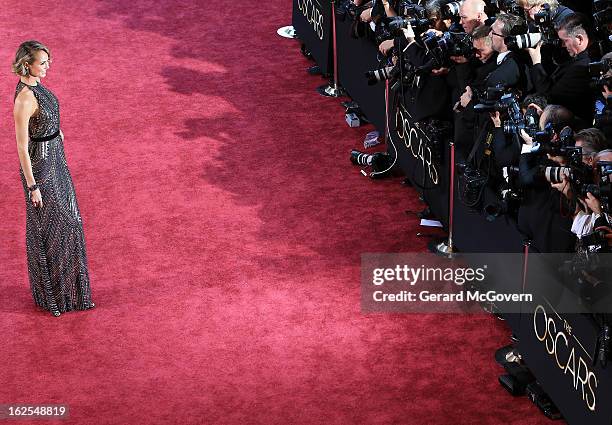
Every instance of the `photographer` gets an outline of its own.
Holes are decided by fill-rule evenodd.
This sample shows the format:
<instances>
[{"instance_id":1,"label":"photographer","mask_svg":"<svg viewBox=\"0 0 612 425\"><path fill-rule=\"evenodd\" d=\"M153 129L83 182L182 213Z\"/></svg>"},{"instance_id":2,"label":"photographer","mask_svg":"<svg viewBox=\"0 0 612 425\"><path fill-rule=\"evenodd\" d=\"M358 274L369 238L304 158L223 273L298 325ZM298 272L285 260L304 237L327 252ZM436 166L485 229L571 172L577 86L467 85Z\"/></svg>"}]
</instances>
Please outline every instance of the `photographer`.
<instances>
[{"instance_id":1,"label":"photographer","mask_svg":"<svg viewBox=\"0 0 612 425\"><path fill-rule=\"evenodd\" d=\"M521 134L525 142L523 146L519 161L519 181L523 189L523 199L518 214L518 228L526 237L532 241L532 248L537 252L573 252L575 243L575 236L570 231L572 223L571 218L561 210L562 204L559 191L553 190L541 171L546 166L558 166L559 164L552 161L551 155L545 153L546 147L559 145L559 135L562 129L572 124L574 115L568 109L558 105L548 105L540 118L540 129L543 133L552 128L552 134L547 135L550 140L534 143L532 138L523 131ZM546 135L538 135L537 139L546 137Z\"/></svg>"},{"instance_id":2,"label":"photographer","mask_svg":"<svg viewBox=\"0 0 612 425\"><path fill-rule=\"evenodd\" d=\"M432 117L447 119L450 115L450 101L446 79L448 69L439 65L427 48L416 41L416 36L412 27L409 25L403 32L407 45L402 49L404 41L396 39L396 45L399 49L408 63L421 70L415 78L412 86L408 91L408 98L404 100L406 108L416 122ZM447 23L441 16L441 0L428 0L425 6L428 18L432 21L432 25L435 31L443 31L448 30Z\"/></svg>"},{"instance_id":3,"label":"photographer","mask_svg":"<svg viewBox=\"0 0 612 425\"><path fill-rule=\"evenodd\" d=\"M460 24L463 28L465 32L471 34L477 28L485 24L488 17L485 11L486 3L482 0L465 0L462 4L460 10Z\"/></svg>"},{"instance_id":4,"label":"photographer","mask_svg":"<svg viewBox=\"0 0 612 425\"><path fill-rule=\"evenodd\" d=\"M606 68L601 76L597 76L591 75L598 94L595 106L595 116L594 125L602 131L608 140L612 140L612 84L607 84L612 78L612 69L610 69L610 64L612 64L612 52L603 56L601 60L603 64L607 64Z\"/></svg>"},{"instance_id":5,"label":"photographer","mask_svg":"<svg viewBox=\"0 0 612 425\"><path fill-rule=\"evenodd\" d=\"M575 146L582 148L582 158L584 163L589 166L594 166L596 161L595 158L598 153L608 148L608 143L605 136L601 130L594 128L588 128L578 132L574 135L575 141Z\"/></svg>"},{"instance_id":6,"label":"photographer","mask_svg":"<svg viewBox=\"0 0 612 425\"><path fill-rule=\"evenodd\" d=\"M582 15L572 14L561 21L558 27L557 33L572 59L558 66L556 70L549 76L542 64L541 42L534 48L528 49L533 65L531 72L532 81L538 94L545 94L551 103L563 105L567 107L578 117L587 122L592 122L594 98L586 89L589 85L590 80L589 67L590 59L587 50L589 46L588 22Z\"/></svg>"},{"instance_id":7,"label":"photographer","mask_svg":"<svg viewBox=\"0 0 612 425\"><path fill-rule=\"evenodd\" d=\"M507 88L516 88L524 92L527 87L528 80L526 68L522 63L515 52L510 51L505 42L506 37L510 36L514 28L523 24L523 19L514 15L508 14L501 11L491 28L492 49L498 53L496 64L497 62L497 67L488 77L486 83L486 87L493 87L498 85L502 85Z\"/></svg>"},{"instance_id":8,"label":"photographer","mask_svg":"<svg viewBox=\"0 0 612 425\"><path fill-rule=\"evenodd\" d=\"M542 11L545 4L549 5L551 13L551 18L553 25L558 26L562 20L566 18L574 12L572 10L559 4L557 0L519 0L518 2L520 6L524 10L525 14L531 22L534 22L536 14Z\"/></svg>"},{"instance_id":9,"label":"photographer","mask_svg":"<svg viewBox=\"0 0 612 425\"><path fill-rule=\"evenodd\" d=\"M571 188L570 180L564 174L563 181L557 184L553 185L553 187L563 193L566 198L571 201L577 198L579 202L576 203L576 210L571 230L575 234L580 238L585 235L591 234L595 228L612 225L612 221L609 214L603 210L601 200L588 191L585 197L581 198L574 194ZM595 156L593 166L596 171L598 162L612 162L612 150L608 149L600 152Z\"/></svg>"},{"instance_id":10,"label":"photographer","mask_svg":"<svg viewBox=\"0 0 612 425\"><path fill-rule=\"evenodd\" d=\"M481 25L472 32L474 53L476 58L480 61L482 65L474 70L475 74L458 101L455 105L454 110L456 112L455 121L455 141L458 149L463 153L467 152L471 149L475 136L474 131L476 119L476 115L473 108L474 104L474 90L483 92L488 75L497 67L496 59L497 53L492 49L491 31L491 27L485 25Z\"/></svg>"},{"instance_id":11,"label":"photographer","mask_svg":"<svg viewBox=\"0 0 612 425\"><path fill-rule=\"evenodd\" d=\"M527 85L527 73L526 66L521 63L514 52L509 51L504 39L511 34L514 27L521 24L523 20L516 16L501 12L491 27L490 36L492 50L497 53L492 69L487 67L484 71L489 71L483 80L481 95L486 94L497 88L510 89L520 92L525 92ZM475 122L475 133L474 145L468 157L468 162L482 163L483 159L490 159L490 145L492 141L494 130L488 114L477 114ZM495 174L500 171L489 162L486 166ZM466 90L464 101L473 97L471 91ZM474 99L475 103L479 102L488 103L486 99Z\"/></svg>"}]
</instances>

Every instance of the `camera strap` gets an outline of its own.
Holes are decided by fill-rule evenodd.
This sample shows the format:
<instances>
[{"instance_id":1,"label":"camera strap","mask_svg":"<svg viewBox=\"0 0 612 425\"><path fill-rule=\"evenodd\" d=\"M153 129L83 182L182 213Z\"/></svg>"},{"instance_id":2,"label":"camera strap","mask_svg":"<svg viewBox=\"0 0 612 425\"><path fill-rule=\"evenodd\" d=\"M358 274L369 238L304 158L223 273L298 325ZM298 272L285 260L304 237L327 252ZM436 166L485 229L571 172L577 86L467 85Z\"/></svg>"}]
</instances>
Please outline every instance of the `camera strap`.
<instances>
[{"instance_id":1,"label":"camera strap","mask_svg":"<svg viewBox=\"0 0 612 425\"><path fill-rule=\"evenodd\" d=\"M467 158L466 163L472 163L473 160L481 144L482 140L486 137L487 141L487 150L492 140L492 133L488 131L490 126L488 122L487 122L480 132L476 140L468 157Z\"/></svg>"}]
</instances>

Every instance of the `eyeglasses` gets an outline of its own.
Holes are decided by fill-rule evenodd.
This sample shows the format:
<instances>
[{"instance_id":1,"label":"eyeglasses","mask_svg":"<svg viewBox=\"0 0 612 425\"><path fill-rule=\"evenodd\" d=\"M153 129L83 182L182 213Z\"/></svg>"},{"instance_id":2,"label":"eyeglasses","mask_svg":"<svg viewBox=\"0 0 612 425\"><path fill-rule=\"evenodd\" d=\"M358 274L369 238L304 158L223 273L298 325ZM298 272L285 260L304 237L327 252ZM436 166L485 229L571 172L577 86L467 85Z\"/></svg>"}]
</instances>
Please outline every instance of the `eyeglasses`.
<instances>
[{"instance_id":1,"label":"eyeglasses","mask_svg":"<svg viewBox=\"0 0 612 425\"><path fill-rule=\"evenodd\" d=\"M493 31L492 30L490 34L493 35L495 35L499 37L505 38L505 36L501 34L497 33Z\"/></svg>"}]
</instances>

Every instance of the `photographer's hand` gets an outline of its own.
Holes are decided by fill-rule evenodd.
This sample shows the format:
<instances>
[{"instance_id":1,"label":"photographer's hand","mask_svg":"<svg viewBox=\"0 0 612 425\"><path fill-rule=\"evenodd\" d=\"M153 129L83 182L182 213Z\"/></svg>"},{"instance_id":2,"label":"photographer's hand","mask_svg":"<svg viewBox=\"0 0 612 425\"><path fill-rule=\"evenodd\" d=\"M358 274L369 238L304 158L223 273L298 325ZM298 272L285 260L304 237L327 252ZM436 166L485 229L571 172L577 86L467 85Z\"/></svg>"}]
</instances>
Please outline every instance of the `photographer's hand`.
<instances>
[{"instance_id":1,"label":"photographer's hand","mask_svg":"<svg viewBox=\"0 0 612 425\"><path fill-rule=\"evenodd\" d=\"M372 10L372 8L368 8L362 12L360 16L360 20L363 22L368 23L372 20L371 14Z\"/></svg>"},{"instance_id":2,"label":"photographer's hand","mask_svg":"<svg viewBox=\"0 0 612 425\"><path fill-rule=\"evenodd\" d=\"M540 116L541 116L543 112L543 109L538 105L534 103L530 103L528 106L528 109L531 108L535 109L537 112L539 117Z\"/></svg>"},{"instance_id":3,"label":"photographer's hand","mask_svg":"<svg viewBox=\"0 0 612 425\"><path fill-rule=\"evenodd\" d=\"M379 46L379 51L386 56L389 52L394 46L394 40L384 40Z\"/></svg>"},{"instance_id":4,"label":"photographer's hand","mask_svg":"<svg viewBox=\"0 0 612 425\"><path fill-rule=\"evenodd\" d=\"M495 128L501 128L501 120L500 115L501 115L499 111L495 111L495 112L490 113L490 117L492 122L493 122Z\"/></svg>"},{"instance_id":5,"label":"photographer's hand","mask_svg":"<svg viewBox=\"0 0 612 425\"><path fill-rule=\"evenodd\" d=\"M469 104L472 99L473 94L472 90L470 86L467 86L463 94L461 95L460 100L460 104L464 109Z\"/></svg>"},{"instance_id":6,"label":"photographer's hand","mask_svg":"<svg viewBox=\"0 0 612 425\"><path fill-rule=\"evenodd\" d=\"M443 68L434 69L431 71L431 75L436 76L440 76L445 75L449 73L450 69L445 67L441 67Z\"/></svg>"},{"instance_id":7,"label":"photographer's hand","mask_svg":"<svg viewBox=\"0 0 612 425\"><path fill-rule=\"evenodd\" d=\"M571 186L569 180L566 175L562 175L562 181L559 183L551 183L552 187L560 192L569 200L573 199L573 194L571 190Z\"/></svg>"},{"instance_id":8,"label":"photographer's hand","mask_svg":"<svg viewBox=\"0 0 612 425\"><path fill-rule=\"evenodd\" d=\"M533 65L540 64L542 61L541 55L541 51L542 41L540 41L534 48L530 48L526 49L532 61Z\"/></svg>"},{"instance_id":9,"label":"photographer's hand","mask_svg":"<svg viewBox=\"0 0 612 425\"><path fill-rule=\"evenodd\" d=\"M468 59L463 56L450 56L450 60L458 64L463 64L468 63Z\"/></svg>"},{"instance_id":10,"label":"photographer's hand","mask_svg":"<svg viewBox=\"0 0 612 425\"><path fill-rule=\"evenodd\" d=\"M521 129L520 131L520 135L526 145L532 146L533 144L533 139L526 133L524 129Z\"/></svg>"},{"instance_id":11,"label":"photographer's hand","mask_svg":"<svg viewBox=\"0 0 612 425\"><path fill-rule=\"evenodd\" d=\"M443 36L443 32L438 30L433 29L429 29L421 34L421 37L423 37L427 34L434 34L438 37L442 37Z\"/></svg>"},{"instance_id":12,"label":"photographer's hand","mask_svg":"<svg viewBox=\"0 0 612 425\"><path fill-rule=\"evenodd\" d=\"M414 30L413 29L411 25L409 24L407 27L402 29L402 32L404 35L409 44L413 42L414 42L415 36Z\"/></svg>"},{"instance_id":13,"label":"photographer's hand","mask_svg":"<svg viewBox=\"0 0 612 425\"><path fill-rule=\"evenodd\" d=\"M594 229L597 231L602 231L606 232L605 238L606 238L608 242L608 246L612 246L612 228L608 226L601 226Z\"/></svg>"},{"instance_id":14,"label":"photographer's hand","mask_svg":"<svg viewBox=\"0 0 612 425\"><path fill-rule=\"evenodd\" d=\"M601 215L602 212L601 205L600 201L594 196L589 192L588 192L586 197L584 200L589 209L596 214Z\"/></svg>"}]
</instances>

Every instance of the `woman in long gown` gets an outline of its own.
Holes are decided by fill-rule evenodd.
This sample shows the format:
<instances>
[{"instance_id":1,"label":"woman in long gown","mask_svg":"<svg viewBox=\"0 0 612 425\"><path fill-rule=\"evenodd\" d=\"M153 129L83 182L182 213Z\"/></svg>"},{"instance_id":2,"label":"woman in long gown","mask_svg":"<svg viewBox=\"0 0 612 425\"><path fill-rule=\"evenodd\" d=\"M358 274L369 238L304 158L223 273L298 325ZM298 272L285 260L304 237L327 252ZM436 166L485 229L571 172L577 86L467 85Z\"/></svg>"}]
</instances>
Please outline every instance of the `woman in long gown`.
<instances>
[{"instance_id":1,"label":"woman in long gown","mask_svg":"<svg viewBox=\"0 0 612 425\"><path fill-rule=\"evenodd\" d=\"M67 167L63 145L64 136L60 129L59 104L54 94L41 84L41 78L45 77L50 63L50 53L47 47L36 41L26 41L19 46L13 65L13 72L21 78L16 88L14 103L14 117L21 178L26 202L26 243L29 280L35 304L57 316L66 311L90 309L95 306L92 302L82 222L71 176Z\"/></svg>"}]
</instances>

